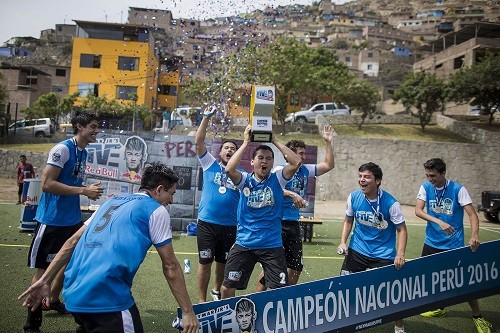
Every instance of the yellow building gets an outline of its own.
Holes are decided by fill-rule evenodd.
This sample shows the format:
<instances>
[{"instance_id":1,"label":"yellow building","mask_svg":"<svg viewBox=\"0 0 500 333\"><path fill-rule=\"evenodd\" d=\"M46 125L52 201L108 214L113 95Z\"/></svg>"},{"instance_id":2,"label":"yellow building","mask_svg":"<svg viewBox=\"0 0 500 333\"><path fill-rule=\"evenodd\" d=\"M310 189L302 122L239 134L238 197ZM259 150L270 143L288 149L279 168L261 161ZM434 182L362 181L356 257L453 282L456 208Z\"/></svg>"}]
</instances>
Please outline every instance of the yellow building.
<instances>
[{"instance_id":1,"label":"yellow building","mask_svg":"<svg viewBox=\"0 0 500 333\"><path fill-rule=\"evenodd\" d=\"M158 86L158 107L163 110L173 110L177 105L177 97L179 77L179 71L169 72L162 71L159 75Z\"/></svg>"},{"instance_id":2,"label":"yellow building","mask_svg":"<svg viewBox=\"0 0 500 333\"><path fill-rule=\"evenodd\" d=\"M146 106L152 109L157 108L158 74L159 63L155 53L153 36L149 28L144 26L82 21L75 21L77 25L77 35L73 42L72 60L69 93L79 92L82 97L92 95L114 99L121 103L130 101L137 96L137 104Z\"/></svg>"}]
</instances>

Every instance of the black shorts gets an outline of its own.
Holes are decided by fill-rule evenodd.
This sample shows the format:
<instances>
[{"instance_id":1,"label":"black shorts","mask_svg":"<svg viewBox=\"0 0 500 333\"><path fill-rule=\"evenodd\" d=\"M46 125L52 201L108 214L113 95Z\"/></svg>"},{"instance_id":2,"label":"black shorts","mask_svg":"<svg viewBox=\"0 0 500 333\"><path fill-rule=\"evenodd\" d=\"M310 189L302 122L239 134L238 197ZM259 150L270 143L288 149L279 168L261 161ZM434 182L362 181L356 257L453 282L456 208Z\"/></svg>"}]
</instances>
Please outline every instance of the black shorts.
<instances>
[{"instance_id":1,"label":"black shorts","mask_svg":"<svg viewBox=\"0 0 500 333\"><path fill-rule=\"evenodd\" d=\"M237 226L225 226L198 220L197 235L197 242L199 258L199 264L211 264L214 260L225 265L229 251L235 242Z\"/></svg>"},{"instance_id":2,"label":"black shorts","mask_svg":"<svg viewBox=\"0 0 500 333\"><path fill-rule=\"evenodd\" d=\"M361 254L353 249L349 248L348 253L344 260L341 270L341 275L347 275L353 273L364 271L368 269L381 267L388 266L394 264L394 260L371 258Z\"/></svg>"},{"instance_id":3,"label":"black shorts","mask_svg":"<svg viewBox=\"0 0 500 333\"><path fill-rule=\"evenodd\" d=\"M71 226L49 226L44 224L38 223L37 224L29 251L28 256L28 266L32 268L47 269L53 259L66 241L75 233L76 233L84 223L80 222L78 224Z\"/></svg>"},{"instance_id":4,"label":"black shorts","mask_svg":"<svg viewBox=\"0 0 500 333\"><path fill-rule=\"evenodd\" d=\"M434 254L440 253L445 251L447 250L442 249L438 249L430 246L424 243L424 245L422 249L422 253L421 255L422 257Z\"/></svg>"},{"instance_id":5,"label":"black shorts","mask_svg":"<svg viewBox=\"0 0 500 333\"><path fill-rule=\"evenodd\" d=\"M282 247L276 248L249 250L235 244L230 251L225 269L223 285L228 288L235 288L241 290L246 289L254 267L257 262L262 265L264 272L266 286L273 289L286 286L288 285L288 278L284 250Z\"/></svg>"},{"instance_id":6,"label":"black shorts","mask_svg":"<svg viewBox=\"0 0 500 333\"><path fill-rule=\"evenodd\" d=\"M139 333L143 333L144 331L139 312L135 304L127 310L122 311L102 313L71 313L75 320L75 322L83 328L85 332L114 333L132 332Z\"/></svg>"},{"instance_id":7,"label":"black shorts","mask_svg":"<svg viewBox=\"0 0 500 333\"><path fill-rule=\"evenodd\" d=\"M301 232L300 227L300 223L297 221L287 221L285 219L282 223L282 237L283 245L285 252L287 267L294 270L299 272L303 270L303 252Z\"/></svg>"}]
</instances>

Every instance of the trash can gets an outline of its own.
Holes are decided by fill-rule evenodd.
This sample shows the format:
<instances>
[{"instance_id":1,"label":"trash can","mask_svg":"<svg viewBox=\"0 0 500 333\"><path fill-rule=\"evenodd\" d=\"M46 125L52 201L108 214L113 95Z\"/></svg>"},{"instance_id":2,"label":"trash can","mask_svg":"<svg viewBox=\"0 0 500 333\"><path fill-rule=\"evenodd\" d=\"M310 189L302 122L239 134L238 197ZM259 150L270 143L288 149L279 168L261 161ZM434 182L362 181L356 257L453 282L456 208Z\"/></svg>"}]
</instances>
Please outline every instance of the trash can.
<instances>
[{"instance_id":1,"label":"trash can","mask_svg":"<svg viewBox=\"0 0 500 333\"><path fill-rule=\"evenodd\" d=\"M24 179L23 187L22 200L20 220L20 224L19 229L22 231L32 231L35 229L36 225L35 217L39 202L42 193L41 184L41 180L36 178L31 179Z\"/></svg>"}]
</instances>

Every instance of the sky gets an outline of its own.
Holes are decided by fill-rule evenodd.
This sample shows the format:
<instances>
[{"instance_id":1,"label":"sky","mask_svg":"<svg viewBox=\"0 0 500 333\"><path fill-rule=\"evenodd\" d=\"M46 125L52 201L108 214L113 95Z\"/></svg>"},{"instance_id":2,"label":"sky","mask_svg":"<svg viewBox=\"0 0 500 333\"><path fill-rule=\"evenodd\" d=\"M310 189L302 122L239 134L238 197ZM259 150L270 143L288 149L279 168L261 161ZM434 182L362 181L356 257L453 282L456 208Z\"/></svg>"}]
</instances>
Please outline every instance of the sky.
<instances>
[{"instance_id":1,"label":"sky","mask_svg":"<svg viewBox=\"0 0 500 333\"><path fill-rule=\"evenodd\" d=\"M311 4L313 0L0 0L0 46L12 37L21 36L31 36L39 39L41 30L52 28L57 24L74 24L73 20L93 21L115 23L126 23L128 16L128 6L134 7L171 10L174 18L187 18L204 19L221 16L228 16L263 8L267 5Z\"/></svg>"}]
</instances>

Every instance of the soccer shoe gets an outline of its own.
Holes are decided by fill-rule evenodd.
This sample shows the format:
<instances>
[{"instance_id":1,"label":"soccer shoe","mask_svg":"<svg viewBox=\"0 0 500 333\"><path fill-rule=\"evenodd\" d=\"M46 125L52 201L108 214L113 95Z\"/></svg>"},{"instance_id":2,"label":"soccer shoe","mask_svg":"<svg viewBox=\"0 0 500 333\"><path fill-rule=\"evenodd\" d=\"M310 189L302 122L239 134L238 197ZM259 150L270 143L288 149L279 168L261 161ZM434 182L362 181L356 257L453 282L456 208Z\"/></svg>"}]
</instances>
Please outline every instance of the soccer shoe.
<instances>
[{"instance_id":1,"label":"soccer shoe","mask_svg":"<svg viewBox=\"0 0 500 333\"><path fill-rule=\"evenodd\" d=\"M420 316L428 318L435 317L441 317L446 315L446 311L443 309L436 309L438 310L433 310L425 312L420 314Z\"/></svg>"},{"instance_id":2,"label":"soccer shoe","mask_svg":"<svg viewBox=\"0 0 500 333\"><path fill-rule=\"evenodd\" d=\"M59 300L55 302L49 302L49 299L45 298L44 298L42 302L42 310L45 311L49 311L53 310L62 315L69 314L69 313L66 309L65 305Z\"/></svg>"},{"instance_id":3,"label":"soccer shoe","mask_svg":"<svg viewBox=\"0 0 500 333\"><path fill-rule=\"evenodd\" d=\"M24 329L24 333L40 333L42 332L38 329Z\"/></svg>"},{"instance_id":4,"label":"soccer shoe","mask_svg":"<svg viewBox=\"0 0 500 333\"><path fill-rule=\"evenodd\" d=\"M481 317L479 318L473 318L473 320L476 326L477 330L478 333L491 333L492 324L485 320L485 319Z\"/></svg>"},{"instance_id":5,"label":"soccer shoe","mask_svg":"<svg viewBox=\"0 0 500 333\"><path fill-rule=\"evenodd\" d=\"M395 326L395 333L406 333L405 328L404 330L404 325L403 327L399 327Z\"/></svg>"},{"instance_id":6,"label":"soccer shoe","mask_svg":"<svg viewBox=\"0 0 500 333\"><path fill-rule=\"evenodd\" d=\"M211 296L213 301L217 301L220 300L220 291L212 290L211 292Z\"/></svg>"}]
</instances>

